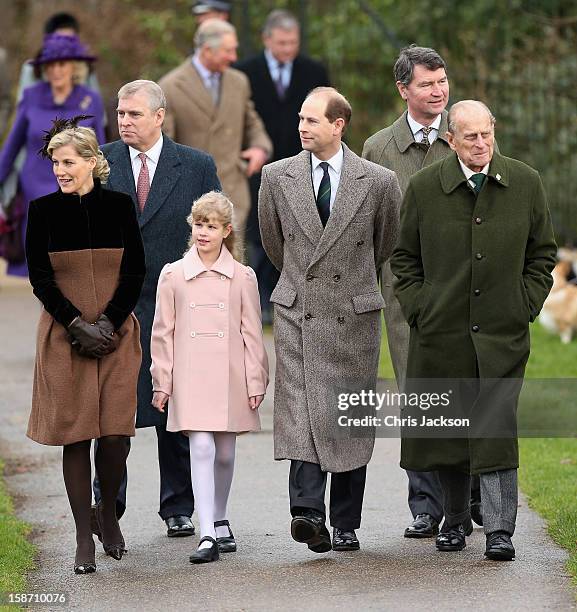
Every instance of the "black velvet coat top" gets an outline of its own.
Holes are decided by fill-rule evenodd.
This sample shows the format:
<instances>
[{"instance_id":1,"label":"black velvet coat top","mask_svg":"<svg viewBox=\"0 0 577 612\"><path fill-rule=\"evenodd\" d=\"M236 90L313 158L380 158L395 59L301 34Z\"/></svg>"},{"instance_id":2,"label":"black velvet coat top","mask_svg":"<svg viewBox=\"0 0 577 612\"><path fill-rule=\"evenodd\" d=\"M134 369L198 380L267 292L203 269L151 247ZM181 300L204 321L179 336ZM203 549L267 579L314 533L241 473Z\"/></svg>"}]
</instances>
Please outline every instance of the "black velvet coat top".
<instances>
[{"instance_id":1,"label":"black velvet coat top","mask_svg":"<svg viewBox=\"0 0 577 612\"><path fill-rule=\"evenodd\" d=\"M113 323L116 329L120 328L137 303L145 276L145 255L141 236L132 199L128 195L102 188L99 178L95 180L94 190L83 196L63 194L61 190L30 202L26 241L26 253L33 292L39 299L48 313L66 328L74 318L83 314L73 302L64 295L57 283L50 254L67 252L72 259L75 252L108 249L112 251L122 250L117 286L103 312ZM93 271L87 270L87 276Z\"/></svg>"}]
</instances>

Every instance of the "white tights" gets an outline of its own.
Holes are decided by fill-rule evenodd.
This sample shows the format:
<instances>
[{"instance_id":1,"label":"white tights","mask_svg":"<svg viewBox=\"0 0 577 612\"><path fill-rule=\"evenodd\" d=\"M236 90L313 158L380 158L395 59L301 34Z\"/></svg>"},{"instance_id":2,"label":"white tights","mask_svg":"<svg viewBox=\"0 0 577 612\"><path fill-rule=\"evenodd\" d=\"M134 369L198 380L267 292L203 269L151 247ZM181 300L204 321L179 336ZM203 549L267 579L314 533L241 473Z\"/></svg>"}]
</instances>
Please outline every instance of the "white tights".
<instances>
[{"instance_id":1,"label":"white tights","mask_svg":"<svg viewBox=\"0 0 577 612\"><path fill-rule=\"evenodd\" d=\"M188 431L190 454L191 476L196 508L200 525L200 537L209 536L213 538L228 536L228 527L218 527L215 531L214 522L226 519L227 503L234 472L236 433L226 432L206 432ZM210 542L204 542L201 547L210 547Z\"/></svg>"}]
</instances>

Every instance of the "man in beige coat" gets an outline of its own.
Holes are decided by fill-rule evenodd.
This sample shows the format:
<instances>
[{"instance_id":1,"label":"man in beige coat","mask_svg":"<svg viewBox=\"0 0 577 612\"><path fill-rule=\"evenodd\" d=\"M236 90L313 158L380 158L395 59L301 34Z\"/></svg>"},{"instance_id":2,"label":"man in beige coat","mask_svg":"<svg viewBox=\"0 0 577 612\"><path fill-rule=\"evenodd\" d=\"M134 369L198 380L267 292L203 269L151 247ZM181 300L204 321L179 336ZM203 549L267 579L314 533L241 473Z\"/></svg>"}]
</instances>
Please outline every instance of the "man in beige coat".
<instances>
[{"instance_id":1,"label":"man in beige coat","mask_svg":"<svg viewBox=\"0 0 577 612\"><path fill-rule=\"evenodd\" d=\"M404 193L412 176L421 169L447 156L451 151L447 141L447 113L445 109L449 96L449 86L443 59L433 49L413 46L402 50L394 68L396 85L402 98L407 102L407 110L391 125L371 136L366 142L363 149L362 156L396 172L402 192ZM434 537L438 532L438 526L443 517L442 492L436 472L421 472L407 471L409 482L409 505L414 519L405 531L405 537ZM382 281L383 296L386 302L385 319L391 356L398 386L403 387L406 375L409 340L409 327L404 318L392 286L393 276L388 261L383 268Z\"/></svg>"},{"instance_id":2,"label":"man in beige coat","mask_svg":"<svg viewBox=\"0 0 577 612\"><path fill-rule=\"evenodd\" d=\"M351 109L346 99L333 88L315 88L301 105L299 127L303 152L264 167L259 197L259 218L263 246L269 258L282 275L273 293L276 366L274 409L275 459L290 459L289 493L292 517L291 534L296 541L306 543L311 551L320 553L332 550L354 550L360 547L355 531L360 525L366 470L374 446L374 429L353 430L339 416L359 416L356 407L340 413L341 392L375 389L381 333L380 319L384 301L378 286L379 267L391 254L397 238L401 193L394 173L360 158L341 142L342 134L350 119ZM328 471L331 475L330 521L334 529L332 541L325 525L325 491Z\"/></svg>"},{"instance_id":3,"label":"man in beige coat","mask_svg":"<svg viewBox=\"0 0 577 612\"><path fill-rule=\"evenodd\" d=\"M234 27L223 20L211 19L202 23L195 34L195 54L161 79L159 84L165 93L168 104L163 131L175 141L207 152L214 158L223 190L233 201L235 208L235 221L238 231L243 231L250 206L248 178L259 171L272 152L272 145L260 118L254 109L249 82L244 74L228 66L236 60L237 39Z\"/></svg>"}]
</instances>

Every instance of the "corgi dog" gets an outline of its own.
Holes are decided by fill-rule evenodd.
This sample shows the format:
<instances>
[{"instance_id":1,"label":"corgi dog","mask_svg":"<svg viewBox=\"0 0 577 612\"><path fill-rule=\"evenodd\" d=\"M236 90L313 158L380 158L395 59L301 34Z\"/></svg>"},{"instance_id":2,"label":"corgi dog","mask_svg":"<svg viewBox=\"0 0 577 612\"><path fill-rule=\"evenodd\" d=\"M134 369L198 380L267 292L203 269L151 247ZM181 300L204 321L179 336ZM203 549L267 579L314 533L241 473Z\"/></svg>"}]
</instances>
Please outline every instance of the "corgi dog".
<instances>
[{"instance_id":1,"label":"corgi dog","mask_svg":"<svg viewBox=\"0 0 577 612\"><path fill-rule=\"evenodd\" d=\"M559 334L562 343L569 343L577 329L577 286L567 280L572 274L573 264L577 262L577 252L566 249L559 249L559 260L552 273L554 281L552 288L543 306L539 319L542 326L552 333Z\"/></svg>"}]
</instances>

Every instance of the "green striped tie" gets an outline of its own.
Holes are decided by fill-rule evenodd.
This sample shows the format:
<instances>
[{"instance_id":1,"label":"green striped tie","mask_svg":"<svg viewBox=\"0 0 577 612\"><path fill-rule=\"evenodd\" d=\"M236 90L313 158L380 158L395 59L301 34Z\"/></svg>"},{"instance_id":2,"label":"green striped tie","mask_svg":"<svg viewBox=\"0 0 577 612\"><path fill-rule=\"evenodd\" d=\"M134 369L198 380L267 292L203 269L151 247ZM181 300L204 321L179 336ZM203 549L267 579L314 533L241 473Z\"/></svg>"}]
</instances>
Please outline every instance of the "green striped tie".
<instances>
[{"instance_id":1,"label":"green striped tie","mask_svg":"<svg viewBox=\"0 0 577 612\"><path fill-rule=\"evenodd\" d=\"M325 227L329 217L330 213L331 186L329 173L328 170L329 166L327 162L322 162L318 165L323 169L323 176L319 187L316 201L319 214L323 227Z\"/></svg>"}]
</instances>

